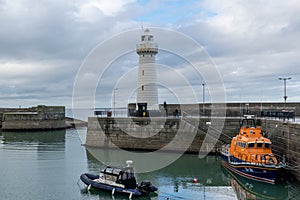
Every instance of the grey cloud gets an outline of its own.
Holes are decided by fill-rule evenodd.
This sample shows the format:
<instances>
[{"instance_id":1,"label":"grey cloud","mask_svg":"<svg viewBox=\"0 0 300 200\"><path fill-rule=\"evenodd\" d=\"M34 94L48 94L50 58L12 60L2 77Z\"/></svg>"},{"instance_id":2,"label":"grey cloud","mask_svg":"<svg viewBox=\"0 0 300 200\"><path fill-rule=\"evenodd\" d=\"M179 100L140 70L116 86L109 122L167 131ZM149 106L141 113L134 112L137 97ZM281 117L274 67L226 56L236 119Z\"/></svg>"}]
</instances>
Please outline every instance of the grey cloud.
<instances>
[{"instance_id":1,"label":"grey cloud","mask_svg":"<svg viewBox=\"0 0 300 200\"><path fill-rule=\"evenodd\" d=\"M22 104L22 97L24 105L41 102L70 104L74 80L78 69L86 56L98 44L115 34L134 28L139 28L144 19L144 26L166 26L185 33L203 46L217 66L223 78L227 94L228 101L256 101L260 99L267 100L282 100L282 83L276 79L280 76L292 76L293 80L289 81L289 101L299 101L298 92L300 75L299 66L300 42L299 38L300 24L297 5L293 5L288 2L275 1L270 7L257 3L245 2L241 5L232 1L232 9L236 9L238 14L234 13L230 15L230 8L221 2L207 1L198 4L181 6L176 19L171 19L172 14L167 14L167 9L174 8L174 4L164 8L165 13L159 14L163 4L158 1L151 1L145 5L137 3L126 4L123 9L109 17L99 10L93 8L87 9L88 18L80 17L80 5L87 2L83 0L69 1L40 1L36 0L14 1L0 0L0 68L6 66L2 63L17 63L19 67L24 62L29 69L21 72L10 69L9 73L0 75L1 91L0 105L8 105L7 100L12 105ZM97 89L97 105L109 105L111 101L112 90L115 82L128 70L137 65L138 57L134 52L115 61L110 67L103 78L104 83L103 87ZM182 72L199 91L197 95L201 97L201 80L193 75L192 71L184 67L186 63L181 59L162 51L157 55L158 63L164 64ZM235 26L223 30L222 24L212 23L211 19L221 16L218 20L228 16L237 20ZM36 71L30 67L30 63L38 67ZM111 46L107 51L114 51L115 46ZM257 89L262 91L262 95L257 95ZM247 13L252 13L251 18L247 17ZM171 45L180 45L175 41ZM185 14L192 10L191 15ZM234 32L240 28L241 32ZM168 18L171 22L165 22ZM160 38L156 34L154 38ZM134 50L136 44L132 44ZM242 9L242 13L237 9ZM136 38L137 43L140 38ZM122 91L118 91L120 96Z\"/></svg>"}]
</instances>

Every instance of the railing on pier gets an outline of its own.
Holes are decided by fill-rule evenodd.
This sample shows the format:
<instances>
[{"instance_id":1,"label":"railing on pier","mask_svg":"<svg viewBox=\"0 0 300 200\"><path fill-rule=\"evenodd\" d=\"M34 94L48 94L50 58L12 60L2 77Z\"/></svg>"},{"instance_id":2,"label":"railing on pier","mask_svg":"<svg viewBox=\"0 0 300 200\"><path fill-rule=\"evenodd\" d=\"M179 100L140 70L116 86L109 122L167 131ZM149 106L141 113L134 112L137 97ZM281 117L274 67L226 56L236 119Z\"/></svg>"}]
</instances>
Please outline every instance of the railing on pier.
<instances>
[{"instance_id":1,"label":"railing on pier","mask_svg":"<svg viewBox=\"0 0 300 200\"><path fill-rule=\"evenodd\" d=\"M293 111L283 110L281 111L261 111L261 117L263 118L267 118L265 117L270 118L279 119L288 120L293 119L291 120L295 121L295 112L292 110Z\"/></svg>"},{"instance_id":2,"label":"railing on pier","mask_svg":"<svg viewBox=\"0 0 300 200\"><path fill-rule=\"evenodd\" d=\"M127 108L114 108L116 109L108 108L96 108L94 111L94 115L98 117L126 117L128 116L128 112Z\"/></svg>"}]
</instances>

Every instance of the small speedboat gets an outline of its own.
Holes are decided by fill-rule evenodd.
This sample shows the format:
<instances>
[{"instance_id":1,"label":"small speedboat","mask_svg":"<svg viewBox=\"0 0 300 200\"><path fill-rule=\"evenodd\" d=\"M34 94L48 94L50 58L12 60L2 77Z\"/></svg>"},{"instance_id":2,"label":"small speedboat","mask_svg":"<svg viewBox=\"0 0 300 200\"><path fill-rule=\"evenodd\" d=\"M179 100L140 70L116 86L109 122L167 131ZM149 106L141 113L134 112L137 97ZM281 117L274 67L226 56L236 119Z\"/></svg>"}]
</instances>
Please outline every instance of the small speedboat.
<instances>
[{"instance_id":1,"label":"small speedboat","mask_svg":"<svg viewBox=\"0 0 300 200\"><path fill-rule=\"evenodd\" d=\"M221 152L222 162L223 167L228 170L234 173L244 177L258 181L274 184L278 177L279 172L280 172L286 164L279 162L275 156L272 152L272 144L270 139L263 137L261 127L256 126L256 121L253 115L245 115L242 121L239 133L235 138L234 136L230 144L224 145Z\"/></svg>"},{"instance_id":2,"label":"small speedboat","mask_svg":"<svg viewBox=\"0 0 300 200\"><path fill-rule=\"evenodd\" d=\"M113 194L115 193L128 194L130 199L133 196L144 196L148 195L152 192L157 191L157 187L153 186L150 181L143 181L138 186L135 176L133 168L131 167L132 161L127 161L127 167L119 167L107 166L105 169L101 170L99 175L89 174L90 173L85 173L80 176L81 181L87 185L88 189L92 188L109 191Z\"/></svg>"}]
</instances>

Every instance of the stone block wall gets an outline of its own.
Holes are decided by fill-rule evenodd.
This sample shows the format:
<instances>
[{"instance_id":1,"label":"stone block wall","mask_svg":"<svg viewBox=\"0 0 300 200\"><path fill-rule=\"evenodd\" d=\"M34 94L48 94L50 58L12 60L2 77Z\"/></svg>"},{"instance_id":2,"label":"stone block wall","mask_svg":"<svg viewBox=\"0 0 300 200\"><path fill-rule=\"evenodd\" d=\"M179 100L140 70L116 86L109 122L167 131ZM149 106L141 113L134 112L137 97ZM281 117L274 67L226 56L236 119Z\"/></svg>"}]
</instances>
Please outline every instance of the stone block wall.
<instances>
[{"instance_id":1,"label":"stone block wall","mask_svg":"<svg viewBox=\"0 0 300 200\"><path fill-rule=\"evenodd\" d=\"M267 136L271 139L273 147L273 152L282 160L284 156L287 163L287 168L291 173L293 178L294 176L300 182L300 124L290 123L292 122L284 123L283 121L262 119L262 123L263 129Z\"/></svg>"},{"instance_id":2,"label":"stone block wall","mask_svg":"<svg viewBox=\"0 0 300 200\"><path fill-rule=\"evenodd\" d=\"M164 148L167 151L182 151L186 149L188 153L198 153L202 146L202 152L210 149L214 152L218 151L223 143L229 143L232 137L238 133L239 123L239 119L226 119L224 127L220 138L218 137L219 132L210 131L211 135L207 135L207 131L209 127L210 119L208 118L201 118L201 120L194 118L186 118L182 119L176 118L114 118L109 117L105 118L90 117L88 120L88 128L86 141L86 145L91 147L112 148L118 147L124 149L144 150L151 151ZM208 136L207 143L203 144L204 138ZM225 119L215 119L217 124L218 123ZM215 146L215 140L219 140Z\"/></svg>"},{"instance_id":3,"label":"stone block wall","mask_svg":"<svg viewBox=\"0 0 300 200\"><path fill-rule=\"evenodd\" d=\"M66 127L65 118L65 107L61 106L48 106L40 105L36 107L27 108L6 110L2 114L2 130L12 130L35 129L58 129Z\"/></svg>"}]
</instances>

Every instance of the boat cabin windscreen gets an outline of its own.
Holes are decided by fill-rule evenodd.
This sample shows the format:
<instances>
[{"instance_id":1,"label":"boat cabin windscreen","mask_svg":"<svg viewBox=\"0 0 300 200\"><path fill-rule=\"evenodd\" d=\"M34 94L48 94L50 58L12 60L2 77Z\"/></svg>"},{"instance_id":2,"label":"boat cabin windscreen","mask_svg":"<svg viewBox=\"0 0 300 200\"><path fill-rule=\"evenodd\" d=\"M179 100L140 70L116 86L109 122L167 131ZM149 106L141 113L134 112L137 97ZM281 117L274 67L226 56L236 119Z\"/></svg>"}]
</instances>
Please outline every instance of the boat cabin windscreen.
<instances>
[{"instance_id":1,"label":"boat cabin windscreen","mask_svg":"<svg viewBox=\"0 0 300 200\"><path fill-rule=\"evenodd\" d=\"M267 142L269 143L258 142L256 143L252 142L248 142L248 148L267 148L267 149L271 148L271 143Z\"/></svg>"},{"instance_id":2,"label":"boat cabin windscreen","mask_svg":"<svg viewBox=\"0 0 300 200\"><path fill-rule=\"evenodd\" d=\"M131 179L135 177L134 175L134 171L133 168L129 167L127 167L123 169L122 172L122 180L124 180Z\"/></svg>"},{"instance_id":3,"label":"boat cabin windscreen","mask_svg":"<svg viewBox=\"0 0 300 200\"><path fill-rule=\"evenodd\" d=\"M270 147L271 149L271 143L265 143L265 148L269 149Z\"/></svg>"},{"instance_id":4,"label":"boat cabin windscreen","mask_svg":"<svg viewBox=\"0 0 300 200\"><path fill-rule=\"evenodd\" d=\"M243 119L241 124L241 128L243 126L247 128L251 127L254 128L256 127L256 124L254 119Z\"/></svg>"},{"instance_id":5,"label":"boat cabin windscreen","mask_svg":"<svg viewBox=\"0 0 300 200\"><path fill-rule=\"evenodd\" d=\"M132 167L127 167L123 168L121 173L120 174L120 180L119 180L123 185L124 183L125 188L131 189L135 189L137 187L137 183L134 175L134 171Z\"/></svg>"},{"instance_id":6,"label":"boat cabin windscreen","mask_svg":"<svg viewBox=\"0 0 300 200\"><path fill-rule=\"evenodd\" d=\"M105 180L109 180L115 182L118 180L118 177L120 173L122 170L121 168L113 167L107 166L109 167L107 167L103 170L101 171L100 176L103 176Z\"/></svg>"},{"instance_id":7,"label":"boat cabin windscreen","mask_svg":"<svg viewBox=\"0 0 300 200\"><path fill-rule=\"evenodd\" d=\"M113 167L107 166L109 167L107 167L101 172L108 175L111 175L118 176L122 170L121 168Z\"/></svg>"},{"instance_id":8,"label":"boat cabin windscreen","mask_svg":"<svg viewBox=\"0 0 300 200\"><path fill-rule=\"evenodd\" d=\"M263 147L263 143L262 144L261 142L256 144L257 146L255 147L259 148L262 148Z\"/></svg>"},{"instance_id":9,"label":"boat cabin windscreen","mask_svg":"<svg viewBox=\"0 0 300 200\"><path fill-rule=\"evenodd\" d=\"M248 146L248 148L254 148L255 144L256 143L251 142L251 144L249 141Z\"/></svg>"}]
</instances>

